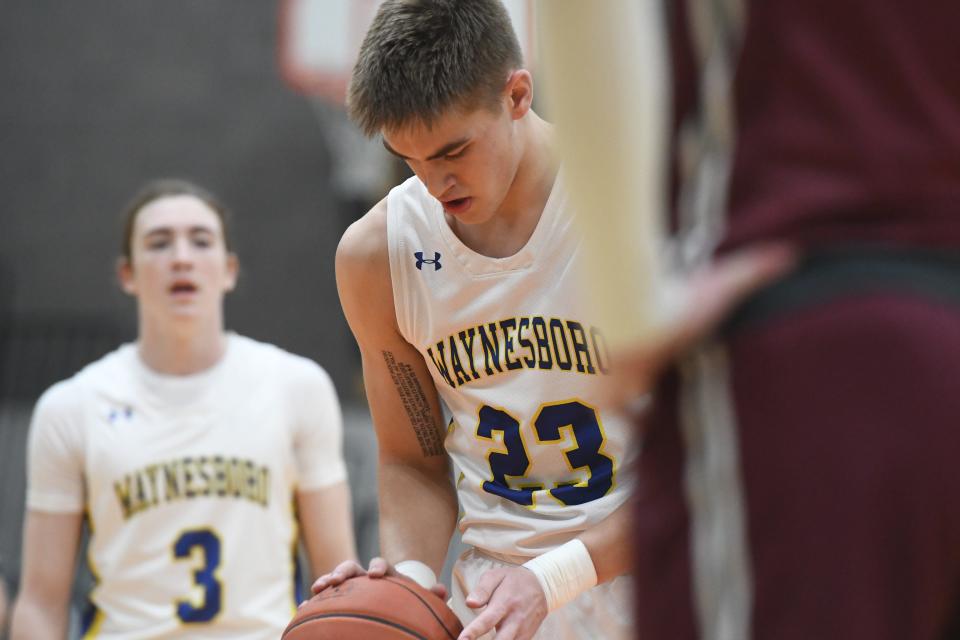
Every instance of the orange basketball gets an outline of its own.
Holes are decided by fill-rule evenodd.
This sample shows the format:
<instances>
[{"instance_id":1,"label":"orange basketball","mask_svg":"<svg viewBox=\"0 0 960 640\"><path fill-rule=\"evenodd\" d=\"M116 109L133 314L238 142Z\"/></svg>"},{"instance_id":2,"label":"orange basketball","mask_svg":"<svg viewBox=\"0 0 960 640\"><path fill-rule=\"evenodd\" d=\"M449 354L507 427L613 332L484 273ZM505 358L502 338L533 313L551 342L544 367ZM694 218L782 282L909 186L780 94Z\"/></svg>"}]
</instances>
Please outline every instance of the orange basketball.
<instances>
[{"instance_id":1,"label":"orange basketball","mask_svg":"<svg viewBox=\"0 0 960 640\"><path fill-rule=\"evenodd\" d=\"M407 578L389 577L374 579L359 575L338 586L325 589L300 607L282 635L282 640L455 640L463 628L459 620L440 598Z\"/></svg>"}]
</instances>

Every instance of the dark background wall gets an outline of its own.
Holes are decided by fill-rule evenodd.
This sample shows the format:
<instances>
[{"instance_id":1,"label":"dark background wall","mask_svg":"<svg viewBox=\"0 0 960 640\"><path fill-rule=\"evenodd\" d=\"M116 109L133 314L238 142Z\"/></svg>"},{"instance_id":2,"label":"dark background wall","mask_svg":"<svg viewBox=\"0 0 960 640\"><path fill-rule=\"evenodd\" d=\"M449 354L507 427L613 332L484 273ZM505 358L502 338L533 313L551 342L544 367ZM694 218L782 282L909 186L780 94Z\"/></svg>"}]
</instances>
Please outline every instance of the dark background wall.
<instances>
[{"instance_id":1,"label":"dark background wall","mask_svg":"<svg viewBox=\"0 0 960 640\"><path fill-rule=\"evenodd\" d=\"M274 2L223 0L89 0L61 3L48 0L3 0L0 23L0 314L21 333L45 328L51 335L74 326L131 339L135 331L133 303L120 293L114 283L113 264L118 245L120 208L142 182L158 176L183 176L210 187L234 209L242 273L240 288L228 301L227 320L230 328L317 359L330 371L343 395L354 396L356 350L337 305L332 262L337 239L357 208L340 197L330 183L332 157L323 132L308 100L285 87L277 63L278 8ZM42 387L59 371L52 365L36 376Z\"/></svg>"}]
</instances>

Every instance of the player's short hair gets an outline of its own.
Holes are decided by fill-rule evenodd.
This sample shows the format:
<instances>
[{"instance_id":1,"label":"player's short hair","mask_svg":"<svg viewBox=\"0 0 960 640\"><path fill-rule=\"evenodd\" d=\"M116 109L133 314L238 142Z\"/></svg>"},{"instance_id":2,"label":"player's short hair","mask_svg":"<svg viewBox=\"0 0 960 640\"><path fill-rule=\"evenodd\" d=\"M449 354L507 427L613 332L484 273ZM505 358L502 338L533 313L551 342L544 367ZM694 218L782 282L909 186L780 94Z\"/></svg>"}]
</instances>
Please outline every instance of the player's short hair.
<instances>
[{"instance_id":1,"label":"player's short hair","mask_svg":"<svg viewBox=\"0 0 960 640\"><path fill-rule=\"evenodd\" d=\"M383 128L397 128L416 123L431 126L443 112L452 107L486 107L494 111L510 72L523 66L522 52L507 11L499 0L386 0L380 7L363 41L348 89L347 106L350 118L370 137Z\"/></svg>"},{"instance_id":2,"label":"player's short hair","mask_svg":"<svg viewBox=\"0 0 960 640\"><path fill-rule=\"evenodd\" d=\"M123 231L121 247L121 256L127 260L131 260L132 254L133 231L138 214L147 205L161 198L185 195L194 197L202 201L215 212L219 219L221 224L226 251L232 251L232 245L229 232L232 215L223 203L210 191L191 182L181 179L164 178L151 181L142 186L131 199L125 207L123 215Z\"/></svg>"}]
</instances>

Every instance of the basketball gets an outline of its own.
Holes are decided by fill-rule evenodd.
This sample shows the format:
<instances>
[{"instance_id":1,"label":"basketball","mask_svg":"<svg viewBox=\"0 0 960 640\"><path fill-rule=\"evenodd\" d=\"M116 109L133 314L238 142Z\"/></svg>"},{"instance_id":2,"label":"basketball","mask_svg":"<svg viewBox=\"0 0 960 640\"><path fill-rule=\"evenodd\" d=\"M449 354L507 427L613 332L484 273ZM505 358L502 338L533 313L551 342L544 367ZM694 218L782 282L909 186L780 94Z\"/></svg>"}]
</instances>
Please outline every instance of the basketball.
<instances>
[{"instance_id":1,"label":"basketball","mask_svg":"<svg viewBox=\"0 0 960 640\"><path fill-rule=\"evenodd\" d=\"M455 640L463 629L460 621L439 597L406 578L388 577L373 579L366 576L357 576L338 586L325 589L300 607L282 635L282 640L406 640L414 639L433 640Z\"/></svg>"}]
</instances>

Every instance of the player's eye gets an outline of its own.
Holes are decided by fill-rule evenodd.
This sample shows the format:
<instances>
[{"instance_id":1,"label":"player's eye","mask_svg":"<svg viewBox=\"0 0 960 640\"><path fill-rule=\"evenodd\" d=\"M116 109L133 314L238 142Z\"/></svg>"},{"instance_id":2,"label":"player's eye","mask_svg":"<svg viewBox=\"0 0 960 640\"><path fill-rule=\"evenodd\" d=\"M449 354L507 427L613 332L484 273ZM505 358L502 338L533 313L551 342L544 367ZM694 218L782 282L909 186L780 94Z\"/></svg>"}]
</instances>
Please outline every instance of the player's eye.
<instances>
[{"instance_id":1,"label":"player's eye","mask_svg":"<svg viewBox=\"0 0 960 640\"><path fill-rule=\"evenodd\" d=\"M469 147L465 146L458 151L457 152L444 155L444 159L448 161L455 160L459 158L463 157Z\"/></svg>"},{"instance_id":2,"label":"player's eye","mask_svg":"<svg viewBox=\"0 0 960 640\"><path fill-rule=\"evenodd\" d=\"M155 237L149 238L146 242L146 248L149 250L161 250L166 248L169 246L170 242L169 238L163 237Z\"/></svg>"},{"instance_id":3,"label":"player's eye","mask_svg":"<svg viewBox=\"0 0 960 640\"><path fill-rule=\"evenodd\" d=\"M209 248L212 244L212 240L207 236L194 236L192 240L194 246L201 248Z\"/></svg>"}]
</instances>

